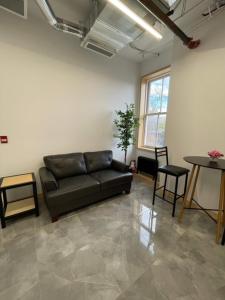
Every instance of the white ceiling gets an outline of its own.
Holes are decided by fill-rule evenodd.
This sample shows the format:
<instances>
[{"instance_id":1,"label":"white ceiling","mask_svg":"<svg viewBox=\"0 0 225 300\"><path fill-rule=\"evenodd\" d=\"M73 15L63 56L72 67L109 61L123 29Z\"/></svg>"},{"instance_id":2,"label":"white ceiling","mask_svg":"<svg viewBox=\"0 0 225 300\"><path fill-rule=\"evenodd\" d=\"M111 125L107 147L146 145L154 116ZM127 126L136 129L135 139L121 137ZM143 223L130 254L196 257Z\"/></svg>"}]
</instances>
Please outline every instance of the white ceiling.
<instances>
[{"instance_id":1,"label":"white ceiling","mask_svg":"<svg viewBox=\"0 0 225 300\"><path fill-rule=\"evenodd\" d=\"M129 46L120 51L119 55L121 55L134 61L141 61L147 57L154 55L160 52L167 47L171 43L173 38L173 34L163 25L159 25L159 29L163 34L163 39L159 42L149 34L147 32L132 44L135 47L145 51L140 51L133 49ZM206 10L209 4L209 0L181 0L181 2L174 14L171 18L176 20L176 23L187 33L191 32L196 25L202 18L202 12ZM90 0L49 0L57 16L58 16L77 23L84 23L88 16L90 12ZM187 4L184 6L185 2Z\"/></svg>"}]
</instances>

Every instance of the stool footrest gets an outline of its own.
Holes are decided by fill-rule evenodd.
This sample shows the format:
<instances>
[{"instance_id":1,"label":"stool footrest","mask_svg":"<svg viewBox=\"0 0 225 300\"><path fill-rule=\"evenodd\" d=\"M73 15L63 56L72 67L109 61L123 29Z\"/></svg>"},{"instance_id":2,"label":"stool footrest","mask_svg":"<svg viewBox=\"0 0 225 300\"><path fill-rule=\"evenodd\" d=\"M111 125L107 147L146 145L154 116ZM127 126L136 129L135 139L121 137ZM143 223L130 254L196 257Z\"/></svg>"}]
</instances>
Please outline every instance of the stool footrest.
<instances>
[{"instance_id":1,"label":"stool footrest","mask_svg":"<svg viewBox=\"0 0 225 300\"><path fill-rule=\"evenodd\" d=\"M174 203L174 201L167 200L167 199L162 197L162 196L155 194L156 197L160 198L160 199L165 201L173 205ZM184 193L183 195L177 195L179 196L175 199L177 200L184 197Z\"/></svg>"}]
</instances>

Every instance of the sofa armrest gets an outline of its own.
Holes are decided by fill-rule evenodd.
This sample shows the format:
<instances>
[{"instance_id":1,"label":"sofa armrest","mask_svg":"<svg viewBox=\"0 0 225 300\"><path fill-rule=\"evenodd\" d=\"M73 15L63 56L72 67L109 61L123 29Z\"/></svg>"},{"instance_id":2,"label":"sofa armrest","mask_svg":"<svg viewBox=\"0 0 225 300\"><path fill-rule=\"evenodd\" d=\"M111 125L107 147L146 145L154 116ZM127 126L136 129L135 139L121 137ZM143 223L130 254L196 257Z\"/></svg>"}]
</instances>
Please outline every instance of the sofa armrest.
<instances>
[{"instance_id":1,"label":"sofa armrest","mask_svg":"<svg viewBox=\"0 0 225 300\"><path fill-rule=\"evenodd\" d=\"M119 161L113 159L112 162L112 163L111 167L116 170L124 173L129 171L129 167L125 164Z\"/></svg>"},{"instance_id":2,"label":"sofa armrest","mask_svg":"<svg viewBox=\"0 0 225 300\"><path fill-rule=\"evenodd\" d=\"M50 192L48 191L53 191L58 189L58 184L52 172L45 167L41 167L43 168L40 168L39 173L41 182L45 191Z\"/></svg>"}]
</instances>

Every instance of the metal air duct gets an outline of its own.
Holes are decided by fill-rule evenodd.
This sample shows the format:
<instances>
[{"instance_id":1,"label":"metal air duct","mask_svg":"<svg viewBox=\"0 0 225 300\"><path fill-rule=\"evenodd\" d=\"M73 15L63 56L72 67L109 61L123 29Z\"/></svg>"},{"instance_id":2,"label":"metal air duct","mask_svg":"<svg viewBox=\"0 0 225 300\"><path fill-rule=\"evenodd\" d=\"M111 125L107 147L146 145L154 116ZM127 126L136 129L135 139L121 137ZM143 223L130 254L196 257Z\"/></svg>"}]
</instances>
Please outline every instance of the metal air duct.
<instances>
[{"instance_id":1,"label":"metal air duct","mask_svg":"<svg viewBox=\"0 0 225 300\"><path fill-rule=\"evenodd\" d=\"M74 35L80 38L83 38L85 34L85 29L79 25L63 19L56 16L48 0L36 0L36 2L39 7L44 15L47 19L50 25L57 30L61 31L65 33Z\"/></svg>"}]
</instances>

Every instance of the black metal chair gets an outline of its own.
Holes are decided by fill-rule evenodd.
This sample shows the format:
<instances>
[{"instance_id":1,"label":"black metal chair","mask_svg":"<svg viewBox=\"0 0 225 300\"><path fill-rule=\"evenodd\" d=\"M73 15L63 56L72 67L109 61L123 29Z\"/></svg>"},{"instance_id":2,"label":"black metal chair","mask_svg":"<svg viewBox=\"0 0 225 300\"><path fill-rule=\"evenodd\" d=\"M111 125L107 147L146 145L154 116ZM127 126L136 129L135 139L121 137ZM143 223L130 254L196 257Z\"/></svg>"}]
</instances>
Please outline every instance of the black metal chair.
<instances>
[{"instance_id":1,"label":"black metal chair","mask_svg":"<svg viewBox=\"0 0 225 300\"><path fill-rule=\"evenodd\" d=\"M224 245L225 245L225 229L224 227L224 231L221 244Z\"/></svg>"},{"instance_id":2,"label":"black metal chair","mask_svg":"<svg viewBox=\"0 0 225 300\"><path fill-rule=\"evenodd\" d=\"M168 151L167 147L159 147L155 148L155 158L158 162L158 158L163 156L166 157L166 165L159 166L157 172L154 185L153 199L152 204L154 205L156 196L169 203L173 205L172 216L173 217L175 216L176 204L177 200L185 195L187 186L188 176L189 170L185 168L173 165L170 165L168 161ZM176 178L175 187L175 191L173 192L169 190L166 188L168 175L172 176ZM181 195L177 195L177 190L178 188L179 178L184 175L186 175L185 180L184 193ZM165 176L164 185L157 188L157 185L158 173L162 173L166 175ZM166 199L165 194L166 190L174 195L173 202ZM163 187L163 195L162 197L156 194L156 191L162 189Z\"/></svg>"}]
</instances>

